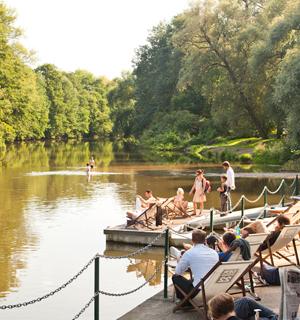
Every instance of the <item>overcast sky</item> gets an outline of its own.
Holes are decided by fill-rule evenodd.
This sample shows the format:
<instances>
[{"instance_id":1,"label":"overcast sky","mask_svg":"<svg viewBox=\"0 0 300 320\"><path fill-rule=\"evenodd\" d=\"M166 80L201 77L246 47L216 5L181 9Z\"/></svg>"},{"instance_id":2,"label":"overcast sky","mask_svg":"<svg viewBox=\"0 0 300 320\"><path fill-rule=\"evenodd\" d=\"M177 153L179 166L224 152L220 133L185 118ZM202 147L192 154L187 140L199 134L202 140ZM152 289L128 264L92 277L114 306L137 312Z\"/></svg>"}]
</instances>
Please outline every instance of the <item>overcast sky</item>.
<instances>
[{"instance_id":1,"label":"overcast sky","mask_svg":"<svg viewBox=\"0 0 300 320\"><path fill-rule=\"evenodd\" d=\"M24 30L25 36L21 41L27 48L35 51L39 64L46 63L53 63L61 69L68 71L72 71L76 69L83 69L93 72L96 76L103 75L112 78L120 75L121 71L130 69L135 49L145 43L149 30L163 20L168 21L175 15L188 7L189 0L3 0L7 5L15 9L18 16L16 24Z\"/></svg>"}]
</instances>

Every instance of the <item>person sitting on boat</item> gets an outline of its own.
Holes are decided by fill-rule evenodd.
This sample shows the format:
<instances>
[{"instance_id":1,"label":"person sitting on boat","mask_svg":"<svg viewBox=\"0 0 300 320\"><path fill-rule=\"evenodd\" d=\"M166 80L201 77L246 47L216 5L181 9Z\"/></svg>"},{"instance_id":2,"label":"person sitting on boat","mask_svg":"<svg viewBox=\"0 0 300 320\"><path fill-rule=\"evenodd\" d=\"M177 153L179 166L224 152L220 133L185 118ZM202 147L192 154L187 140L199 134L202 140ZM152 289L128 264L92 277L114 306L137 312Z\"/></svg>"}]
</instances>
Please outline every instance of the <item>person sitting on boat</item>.
<instances>
[{"instance_id":1,"label":"person sitting on boat","mask_svg":"<svg viewBox=\"0 0 300 320\"><path fill-rule=\"evenodd\" d=\"M172 199L172 201L167 207L168 211L170 211L169 213L182 216L186 216L187 214L188 201L184 200L184 191L182 188L178 188L177 190L177 194ZM175 206L172 206L172 202L174 205Z\"/></svg>"},{"instance_id":2,"label":"person sitting on boat","mask_svg":"<svg viewBox=\"0 0 300 320\"><path fill-rule=\"evenodd\" d=\"M192 239L193 247L185 252L180 259L176 267L175 272L172 278L173 284L181 288L185 293L189 293L194 287L207 273L219 260L217 252L210 248L205 245L206 232L202 230L194 230L192 233ZM182 276L184 272L188 270L189 268L192 272L193 280L189 280ZM179 300L184 298L181 292L176 289L176 295Z\"/></svg>"},{"instance_id":3,"label":"person sitting on boat","mask_svg":"<svg viewBox=\"0 0 300 320\"><path fill-rule=\"evenodd\" d=\"M227 293L220 293L212 298L208 303L209 313L212 319L217 320L232 320L253 319L257 312L259 312L259 319L270 320L278 320L278 315L268 308L255 301L255 300L248 297L243 297L238 299L234 301L233 297Z\"/></svg>"},{"instance_id":4,"label":"person sitting on boat","mask_svg":"<svg viewBox=\"0 0 300 320\"><path fill-rule=\"evenodd\" d=\"M157 200L153 195L151 190L146 190L145 193L145 200L142 196L138 195L137 194L136 199L135 212L128 211L127 213L127 217L133 219L134 219L140 215L145 209L149 208L149 207L157 202Z\"/></svg>"}]
</instances>

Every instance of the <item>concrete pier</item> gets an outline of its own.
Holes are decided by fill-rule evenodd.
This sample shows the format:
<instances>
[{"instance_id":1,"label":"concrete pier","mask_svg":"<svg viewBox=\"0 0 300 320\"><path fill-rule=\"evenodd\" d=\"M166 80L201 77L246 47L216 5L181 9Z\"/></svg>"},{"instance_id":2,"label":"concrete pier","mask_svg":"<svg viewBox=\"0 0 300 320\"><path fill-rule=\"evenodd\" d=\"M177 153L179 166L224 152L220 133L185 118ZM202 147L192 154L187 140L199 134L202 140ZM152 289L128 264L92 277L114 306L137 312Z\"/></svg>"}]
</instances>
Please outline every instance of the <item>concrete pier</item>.
<instances>
[{"instance_id":1,"label":"concrete pier","mask_svg":"<svg viewBox=\"0 0 300 320\"><path fill-rule=\"evenodd\" d=\"M169 286L169 298L164 301L163 295L163 291L160 292L118 319L123 320L146 320L161 319L170 320L168 319L177 320L191 320L195 319L200 320L205 319L204 316L200 316L197 312L193 311L185 312L180 311L180 312L173 313L172 310L174 306L174 302L172 300L173 290L173 286ZM260 303L268 307L277 313L279 312L281 290L280 286L270 286L268 287L256 288L256 292L262 299ZM235 297L238 298L237 294Z\"/></svg>"}]
</instances>

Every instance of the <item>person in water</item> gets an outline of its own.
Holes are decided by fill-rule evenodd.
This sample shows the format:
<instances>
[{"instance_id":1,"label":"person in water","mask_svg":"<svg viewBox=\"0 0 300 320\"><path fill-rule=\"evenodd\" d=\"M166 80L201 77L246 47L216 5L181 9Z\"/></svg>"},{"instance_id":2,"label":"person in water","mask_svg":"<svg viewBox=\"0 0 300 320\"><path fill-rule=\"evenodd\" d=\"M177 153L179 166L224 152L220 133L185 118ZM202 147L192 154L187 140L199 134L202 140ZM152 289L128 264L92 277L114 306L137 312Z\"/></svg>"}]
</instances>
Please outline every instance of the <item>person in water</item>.
<instances>
[{"instance_id":1,"label":"person in water","mask_svg":"<svg viewBox=\"0 0 300 320\"><path fill-rule=\"evenodd\" d=\"M89 162L89 164L92 171L95 167L95 161L93 156L92 156Z\"/></svg>"},{"instance_id":2,"label":"person in water","mask_svg":"<svg viewBox=\"0 0 300 320\"><path fill-rule=\"evenodd\" d=\"M86 173L89 175L91 172L91 167L89 163L87 163L86 166Z\"/></svg>"},{"instance_id":3,"label":"person in water","mask_svg":"<svg viewBox=\"0 0 300 320\"><path fill-rule=\"evenodd\" d=\"M194 192L193 200L193 204L194 214L197 215L197 213L198 203L200 206L200 211L199 215L201 215L204 208L204 202L206 202L205 188L206 186L206 180L204 176L204 172L201 168L196 171L196 177L193 185L191 190L189 194L192 195Z\"/></svg>"}]
</instances>

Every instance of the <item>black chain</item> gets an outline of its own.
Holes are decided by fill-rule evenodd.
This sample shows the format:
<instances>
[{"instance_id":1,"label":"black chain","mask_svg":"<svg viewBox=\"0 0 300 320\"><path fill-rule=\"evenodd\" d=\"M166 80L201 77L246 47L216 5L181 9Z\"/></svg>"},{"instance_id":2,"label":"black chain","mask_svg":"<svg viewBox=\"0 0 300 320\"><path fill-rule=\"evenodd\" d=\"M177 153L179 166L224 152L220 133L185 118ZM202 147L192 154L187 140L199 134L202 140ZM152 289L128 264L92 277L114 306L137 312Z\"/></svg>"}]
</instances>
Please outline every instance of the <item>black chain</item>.
<instances>
[{"instance_id":1,"label":"black chain","mask_svg":"<svg viewBox=\"0 0 300 320\"><path fill-rule=\"evenodd\" d=\"M95 255L80 271L69 280L65 283L56 289L45 295L32 300L20 303L9 305L0 305L0 309L4 310L6 309L10 309L22 307L30 305L48 298L48 297L52 296L58 292L65 288L80 276L92 263L98 256L99 255Z\"/></svg>"}]
</instances>

